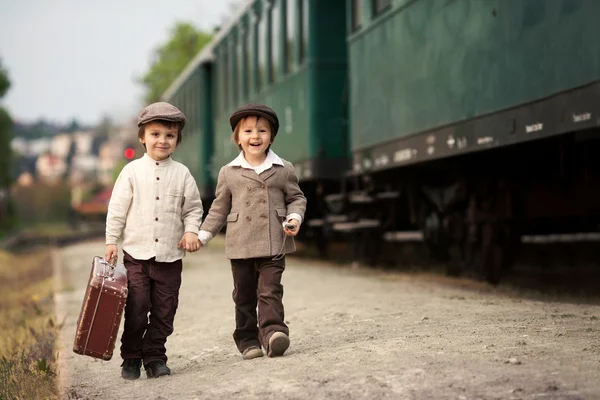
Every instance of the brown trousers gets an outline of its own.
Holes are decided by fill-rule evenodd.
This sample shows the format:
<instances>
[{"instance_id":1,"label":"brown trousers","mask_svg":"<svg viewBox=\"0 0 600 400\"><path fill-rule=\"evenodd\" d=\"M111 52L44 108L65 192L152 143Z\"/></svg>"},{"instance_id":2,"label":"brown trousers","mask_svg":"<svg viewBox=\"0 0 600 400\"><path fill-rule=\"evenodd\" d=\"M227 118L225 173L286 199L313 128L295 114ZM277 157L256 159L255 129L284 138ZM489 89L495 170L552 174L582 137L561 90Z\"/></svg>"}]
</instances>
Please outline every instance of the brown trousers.
<instances>
[{"instance_id":1,"label":"brown trousers","mask_svg":"<svg viewBox=\"0 0 600 400\"><path fill-rule=\"evenodd\" d=\"M181 282L182 260L171 262L156 262L154 258L147 260L136 260L124 251L124 265L127 271L128 287L128 295L125 310L124 329L121 341L121 355L122 359L135 358L142 358L145 365L153 361L162 360L167 362L165 343L173 331L173 323L178 304L178 298Z\"/></svg>"},{"instance_id":2,"label":"brown trousers","mask_svg":"<svg viewBox=\"0 0 600 400\"><path fill-rule=\"evenodd\" d=\"M235 304L235 313L236 327L233 337L237 347L240 352L251 346L262 346L268 352L268 340L274 332L280 331L289 336L289 330L284 322L283 289L281 282L282 274L285 268L285 258L276 261L271 258L254 258L250 259L231 259L234 288L232 296Z\"/></svg>"}]
</instances>

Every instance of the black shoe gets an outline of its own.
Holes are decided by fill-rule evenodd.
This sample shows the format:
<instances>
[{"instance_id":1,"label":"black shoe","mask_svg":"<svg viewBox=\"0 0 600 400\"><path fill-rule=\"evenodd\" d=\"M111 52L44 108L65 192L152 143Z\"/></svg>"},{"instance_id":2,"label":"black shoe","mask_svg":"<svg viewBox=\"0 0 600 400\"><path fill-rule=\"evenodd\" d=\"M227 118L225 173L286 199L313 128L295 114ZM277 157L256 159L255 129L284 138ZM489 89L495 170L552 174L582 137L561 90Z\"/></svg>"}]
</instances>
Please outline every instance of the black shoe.
<instances>
[{"instance_id":1,"label":"black shoe","mask_svg":"<svg viewBox=\"0 0 600 400\"><path fill-rule=\"evenodd\" d=\"M143 360L135 358L136 359L125 359L121 365L122 368L121 373L122 378L129 380L134 380L140 378L140 372L142 361Z\"/></svg>"},{"instance_id":2,"label":"black shoe","mask_svg":"<svg viewBox=\"0 0 600 400\"><path fill-rule=\"evenodd\" d=\"M170 375L171 371L164 361L160 360L156 361L153 361L146 365L145 366L147 378L157 378L161 376Z\"/></svg>"}]
</instances>

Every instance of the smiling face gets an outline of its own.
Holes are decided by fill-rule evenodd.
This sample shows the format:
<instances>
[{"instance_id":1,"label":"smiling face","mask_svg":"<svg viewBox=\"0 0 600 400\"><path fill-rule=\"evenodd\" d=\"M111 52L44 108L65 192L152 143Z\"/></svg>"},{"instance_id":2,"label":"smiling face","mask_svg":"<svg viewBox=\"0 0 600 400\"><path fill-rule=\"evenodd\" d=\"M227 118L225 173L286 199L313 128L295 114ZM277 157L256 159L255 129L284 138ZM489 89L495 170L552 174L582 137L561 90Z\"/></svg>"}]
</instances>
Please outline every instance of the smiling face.
<instances>
[{"instance_id":1,"label":"smiling face","mask_svg":"<svg viewBox=\"0 0 600 400\"><path fill-rule=\"evenodd\" d=\"M167 159L175 149L178 143L178 126L168 126L155 122L150 122L144 126L144 134L139 139L141 143L145 145L148 156L157 161L161 161Z\"/></svg>"},{"instance_id":2,"label":"smiling face","mask_svg":"<svg viewBox=\"0 0 600 400\"><path fill-rule=\"evenodd\" d=\"M262 162L266 158L266 154L272 142L271 125L266 119L250 116L241 120L235 130L234 135L234 140L243 151L246 158L249 162L251 161Z\"/></svg>"}]
</instances>

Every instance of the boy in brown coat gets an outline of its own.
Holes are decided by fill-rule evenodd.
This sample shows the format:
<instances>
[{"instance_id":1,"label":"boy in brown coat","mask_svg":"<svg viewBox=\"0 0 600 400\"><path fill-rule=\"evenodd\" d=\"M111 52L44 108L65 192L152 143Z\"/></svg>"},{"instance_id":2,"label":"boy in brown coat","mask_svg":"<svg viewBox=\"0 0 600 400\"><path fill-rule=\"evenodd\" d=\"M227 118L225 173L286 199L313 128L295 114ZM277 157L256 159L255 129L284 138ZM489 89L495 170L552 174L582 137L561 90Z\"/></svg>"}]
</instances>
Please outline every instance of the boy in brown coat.
<instances>
[{"instance_id":1,"label":"boy in brown coat","mask_svg":"<svg viewBox=\"0 0 600 400\"><path fill-rule=\"evenodd\" d=\"M236 328L233 335L237 347L245 360L263 356L261 345L269 357L282 356L289 346L289 330L284 321L282 274L285 267L285 254L295 251L293 236L297 236L306 208L306 199L298 184L298 180L292 164L280 158L270 149L279 128L279 122L276 114L271 108L258 104L249 104L238 109L230 118L234 141L241 150L239 157L220 169L216 190L216 196L199 233L199 239L204 245L221 230L222 226L227 222L226 241L226 255L231 262L234 285L233 298L235 305Z\"/></svg>"}]
</instances>

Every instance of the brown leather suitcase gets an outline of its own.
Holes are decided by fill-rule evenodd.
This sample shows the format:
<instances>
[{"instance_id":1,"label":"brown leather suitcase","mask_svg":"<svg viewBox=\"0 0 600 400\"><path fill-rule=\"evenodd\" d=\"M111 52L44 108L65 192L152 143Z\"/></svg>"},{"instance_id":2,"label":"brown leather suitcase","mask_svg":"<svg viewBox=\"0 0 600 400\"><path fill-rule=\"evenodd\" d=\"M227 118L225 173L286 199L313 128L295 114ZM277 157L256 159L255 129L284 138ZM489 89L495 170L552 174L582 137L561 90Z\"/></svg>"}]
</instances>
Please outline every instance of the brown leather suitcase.
<instances>
[{"instance_id":1,"label":"brown leather suitcase","mask_svg":"<svg viewBox=\"0 0 600 400\"><path fill-rule=\"evenodd\" d=\"M111 360L128 292L126 270L122 264L112 265L96 255L93 259L89 280L78 321L73 350L75 353L105 360Z\"/></svg>"}]
</instances>

